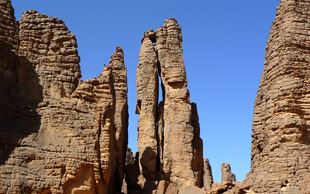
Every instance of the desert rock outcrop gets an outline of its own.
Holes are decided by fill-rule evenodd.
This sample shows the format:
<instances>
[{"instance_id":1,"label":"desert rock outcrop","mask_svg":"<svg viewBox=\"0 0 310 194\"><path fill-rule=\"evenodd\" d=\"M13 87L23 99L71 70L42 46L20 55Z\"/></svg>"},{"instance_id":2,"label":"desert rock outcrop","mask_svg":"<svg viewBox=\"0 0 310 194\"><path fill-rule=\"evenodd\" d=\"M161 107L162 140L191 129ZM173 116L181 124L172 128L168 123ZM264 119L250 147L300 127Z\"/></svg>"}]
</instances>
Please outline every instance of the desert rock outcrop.
<instances>
[{"instance_id":1,"label":"desert rock outcrop","mask_svg":"<svg viewBox=\"0 0 310 194\"><path fill-rule=\"evenodd\" d=\"M152 30L148 32L146 32L142 40L142 44L139 55L139 60L140 62L137 68L137 75L136 79L137 89L137 108L136 113L140 114L139 118L138 131L138 145L140 169L141 173L149 180L156 180L157 176L158 168L158 142L156 121L157 119L158 93L158 72L157 74L158 64L157 55L155 51L155 48L152 44L152 39L154 39L155 34Z\"/></svg>"},{"instance_id":2,"label":"desert rock outcrop","mask_svg":"<svg viewBox=\"0 0 310 194\"><path fill-rule=\"evenodd\" d=\"M310 65L310 0L281 0L269 37L266 50L266 61L255 103L253 122L251 161L251 169L245 181L238 184L229 164L222 164L222 183L213 183L211 167L208 159L203 159L203 151L197 107L196 103L191 104L183 56L181 27L175 19L171 18L165 21L164 25L155 31L151 30L145 32L142 39L136 78L137 90L136 112L139 116L138 131L138 151L134 156L127 147L128 135L127 72L124 63L124 51L118 46L111 57L110 62L99 76L85 81L81 79L80 63L75 36L68 29L63 21L31 10L24 12L19 22L15 19L14 10L9 0L0 0L0 194L13 193L56 194L61 193L109 194L119 193L138 194L145 193L168 194L186 193L239 194L244 193L275 194L308 193L310 178ZM162 99L159 103L159 93L162 93Z\"/></svg>"},{"instance_id":3,"label":"desert rock outcrop","mask_svg":"<svg viewBox=\"0 0 310 194\"><path fill-rule=\"evenodd\" d=\"M31 10L24 13L19 23L16 22L10 1L1 0L0 5L1 20L0 31L0 91L1 95L0 100L0 193L92 193L110 193L120 191L125 163L125 155L127 148L127 88L126 69L124 65L124 55L121 48L117 48L111 59L110 65L106 67L100 76L83 82L80 78L81 74L75 36L70 32L62 21Z\"/></svg>"},{"instance_id":4,"label":"desert rock outcrop","mask_svg":"<svg viewBox=\"0 0 310 194\"><path fill-rule=\"evenodd\" d=\"M230 164L226 163L222 163L221 168L222 183L223 182L236 182L236 179L235 175L231 172L231 168Z\"/></svg>"},{"instance_id":5,"label":"desert rock outcrop","mask_svg":"<svg viewBox=\"0 0 310 194\"><path fill-rule=\"evenodd\" d=\"M247 180L252 185L255 192L260 193L296 193L302 193L301 186L305 175L309 174L310 160L310 137L309 128L310 108L309 104L310 80L310 48L310 37L308 32L310 27L310 2L305 0L281 0L277 12L277 16L273 23L267 44L265 65L255 103L255 107L253 119L253 124L251 162L251 170Z\"/></svg>"},{"instance_id":6,"label":"desert rock outcrop","mask_svg":"<svg viewBox=\"0 0 310 194\"><path fill-rule=\"evenodd\" d=\"M203 183L204 187L206 190L210 190L212 188L213 182L213 178L211 166L208 159L206 158L205 157L204 162L203 166L204 164L203 177Z\"/></svg>"},{"instance_id":7,"label":"desert rock outcrop","mask_svg":"<svg viewBox=\"0 0 310 194\"><path fill-rule=\"evenodd\" d=\"M190 102L190 96L187 87L187 80L183 56L181 28L175 19L172 18L165 21L164 26L159 28L156 32L150 30L144 34L141 48L139 56L140 62L137 68L137 88L138 96L136 112L140 114L138 130L139 134L138 140L140 169L146 181L157 181L156 183L158 188L157 192L161 193L178 192L178 190L188 186L193 186L202 187L203 183L203 172L202 141L200 138L200 132L199 121L196 104ZM163 97L163 101L158 104L158 92L159 88L158 79L161 78L161 86Z\"/></svg>"}]
</instances>

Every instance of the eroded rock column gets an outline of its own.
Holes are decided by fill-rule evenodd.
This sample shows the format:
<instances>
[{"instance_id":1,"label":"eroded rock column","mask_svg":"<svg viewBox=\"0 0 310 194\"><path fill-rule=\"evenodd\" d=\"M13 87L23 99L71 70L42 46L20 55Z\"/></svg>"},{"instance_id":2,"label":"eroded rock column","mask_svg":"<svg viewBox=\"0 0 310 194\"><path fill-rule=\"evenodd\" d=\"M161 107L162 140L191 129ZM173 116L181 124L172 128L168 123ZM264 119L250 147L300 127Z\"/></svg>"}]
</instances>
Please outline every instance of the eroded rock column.
<instances>
[{"instance_id":1,"label":"eroded rock column","mask_svg":"<svg viewBox=\"0 0 310 194\"><path fill-rule=\"evenodd\" d=\"M137 100L137 104L136 113L141 115L139 116L138 133L138 143L140 170L144 177L148 180L156 180L158 171L158 148L157 125L156 120L157 116L158 96L158 79L157 66L158 62L156 53L155 48L152 43L156 37L155 33L153 31L149 31L144 34L144 36L142 40L142 44L139 55L139 60L140 62L137 68L137 94L138 92Z\"/></svg>"},{"instance_id":2,"label":"eroded rock column","mask_svg":"<svg viewBox=\"0 0 310 194\"><path fill-rule=\"evenodd\" d=\"M205 189L208 190L210 190L212 188L213 182L213 178L211 166L208 159L206 157L204 160L204 173L203 178L204 184L203 184Z\"/></svg>"},{"instance_id":3,"label":"eroded rock column","mask_svg":"<svg viewBox=\"0 0 310 194\"><path fill-rule=\"evenodd\" d=\"M165 21L164 26L159 28L156 33L151 30L145 33L143 38L139 57L140 61L137 70L137 90L138 94L137 105L137 113L140 114L138 130L139 134L138 140L140 169L146 180L156 180L160 182L157 185L157 193L173 193L187 186L195 186L202 187L203 183L202 173L203 171L202 144L197 107L195 103L190 103L190 96L187 87L187 81L183 56L181 28L175 19L169 19ZM158 76L160 76L163 101L158 104ZM148 184L155 184L155 182L148 182ZM157 171L158 173L152 173Z\"/></svg>"},{"instance_id":4,"label":"eroded rock column","mask_svg":"<svg viewBox=\"0 0 310 194\"><path fill-rule=\"evenodd\" d=\"M128 140L128 119L129 117L128 112L127 91L128 93L127 80L127 71L124 62L124 53L121 47L117 47L110 60L109 66L111 66L112 76L113 92L115 108L114 122L116 143L116 151L115 149L116 156L117 166L116 170L115 185L116 190L120 188L124 178L124 165L126 161L126 155Z\"/></svg>"},{"instance_id":5,"label":"eroded rock column","mask_svg":"<svg viewBox=\"0 0 310 194\"><path fill-rule=\"evenodd\" d=\"M190 103L190 96L187 87L187 81L183 56L181 28L175 19L169 19L165 21L164 26L158 29L156 33L156 48L158 52L158 57L160 65L161 79L163 84L164 102L164 117L163 150L163 172L165 177L173 184L179 188L187 186L196 186L200 187L202 183L202 148L200 143L195 141L202 141L197 136L196 129L197 125L193 123L192 119L196 114ZM193 166L200 166L196 168Z\"/></svg>"},{"instance_id":6,"label":"eroded rock column","mask_svg":"<svg viewBox=\"0 0 310 194\"><path fill-rule=\"evenodd\" d=\"M231 172L231 168L230 164L226 163L222 163L221 168L221 176L222 182L236 182L236 178L234 174Z\"/></svg>"}]
</instances>

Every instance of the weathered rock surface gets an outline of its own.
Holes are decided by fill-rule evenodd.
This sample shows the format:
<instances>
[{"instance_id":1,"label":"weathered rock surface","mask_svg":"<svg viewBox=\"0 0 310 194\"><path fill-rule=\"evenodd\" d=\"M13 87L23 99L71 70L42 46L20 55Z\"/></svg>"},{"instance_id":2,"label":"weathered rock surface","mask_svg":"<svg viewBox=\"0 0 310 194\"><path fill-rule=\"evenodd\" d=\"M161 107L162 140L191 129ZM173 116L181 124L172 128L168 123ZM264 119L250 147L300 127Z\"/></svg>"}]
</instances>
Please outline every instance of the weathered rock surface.
<instances>
[{"instance_id":1,"label":"weathered rock surface","mask_svg":"<svg viewBox=\"0 0 310 194\"><path fill-rule=\"evenodd\" d=\"M124 177L124 165L126 161L126 156L128 140L128 117L129 119L128 111L127 92L128 94L127 79L127 72L126 68L124 64L124 55L123 50L119 47L117 47L113 55L111 56L110 65L112 69L112 80L114 91L113 100L115 104L114 125L116 132L115 131L116 145L116 152L115 150L116 156L117 165L116 172L117 176L116 177L116 185L121 185L123 181ZM118 190L118 186L114 189Z\"/></svg>"},{"instance_id":2,"label":"weathered rock surface","mask_svg":"<svg viewBox=\"0 0 310 194\"><path fill-rule=\"evenodd\" d=\"M142 189L140 185L139 184L139 177L140 173L139 168L139 157L138 155L134 156L133 155L130 149L128 148L126 155L125 175L125 177L127 185L127 192L130 194L138 194L142 192Z\"/></svg>"},{"instance_id":3,"label":"weathered rock surface","mask_svg":"<svg viewBox=\"0 0 310 194\"><path fill-rule=\"evenodd\" d=\"M63 21L56 18L52 18L32 10L24 12L19 23L19 39L20 43L19 50L19 56L23 57L29 61L34 67L39 79L39 83L42 88L42 94L43 98L54 98L61 99L59 98L69 97L79 84L79 79L81 76L79 64L80 60L77 49L77 43L74 35L68 30Z\"/></svg>"},{"instance_id":4,"label":"weathered rock surface","mask_svg":"<svg viewBox=\"0 0 310 194\"><path fill-rule=\"evenodd\" d=\"M251 170L247 180L251 185L254 191L258 193L302 193L301 187L305 176L309 175L310 171L310 131L309 133L310 124L309 120L310 116L309 96L310 88L310 37L309 33L310 25L310 1L304 0L281 0L277 12L277 16L273 23L269 37L266 50L266 61L255 103L255 107L253 119L253 123L251 163Z\"/></svg>"},{"instance_id":5,"label":"weathered rock surface","mask_svg":"<svg viewBox=\"0 0 310 194\"><path fill-rule=\"evenodd\" d=\"M155 33L151 31L145 33L142 40L142 44L139 55L139 60L140 62L137 68L137 74L136 78L137 86L137 108L135 112L139 114L138 135L138 146L140 166L140 170L146 179L151 180L156 180L157 176L158 168L158 142L156 121L157 119L158 93L158 72L157 74L158 64L157 55L155 51L155 48L152 44L152 39L155 35Z\"/></svg>"},{"instance_id":6,"label":"weathered rock surface","mask_svg":"<svg viewBox=\"0 0 310 194\"><path fill-rule=\"evenodd\" d=\"M136 194L147 193L166 194L189 193L236 194L309 193L310 175L310 106L309 102L310 82L310 0L281 0L270 34L266 50L266 61L255 103L253 123L251 162L251 170L244 182L237 183L229 164L222 164L222 183L213 183L211 167L207 159L203 160L198 111L195 103L191 103L183 57L181 28L175 19L169 19L155 32L150 30L145 33L142 42L137 70L137 101L136 112L139 116L138 132L139 152L134 157L127 147L128 135L127 74L124 62L124 52L118 46L111 57L110 63L98 77L82 82L76 38L61 20L44 15L32 10L25 12L18 23L14 16L14 11L9 0L0 0L0 194L9 193L77 193L94 194L121 193ZM162 102L158 102L159 96L159 78L163 97Z\"/></svg>"},{"instance_id":7,"label":"weathered rock surface","mask_svg":"<svg viewBox=\"0 0 310 194\"><path fill-rule=\"evenodd\" d=\"M211 166L208 159L206 158L205 157L204 162L203 166L204 164L203 179L203 183L204 187L206 190L210 190L212 188L213 182L213 178Z\"/></svg>"},{"instance_id":8,"label":"weathered rock surface","mask_svg":"<svg viewBox=\"0 0 310 194\"><path fill-rule=\"evenodd\" d=\"M1 95L0 100L0 193L95 193L111 193L120 191L123 178L123 169L127 147L127 85L123 51L118 47L111 58L110 66L106 67L99 77L82 82L75 36L68 30L63 21L56 18L52 18L34 11L25 11L18 25L14 17L14 12L10 2L1 0L0 5L0 91Z\"/></svg>"},{"instance_id":9,"label":"weathered rock surface","mask_svg":"<svg viewBox=\"0 0 310 194\"><path fill-rule=\"evenodd\" d=\"M7 44L2 44L2 50L4 46L8 47L7 49L11 50L16 52L18 49L18 44L19 46L18 39L18 25L16 19L15 20L14 10L11 4L11 0L1 0L0 3L0 15L1 27L0 40L5 42Z\"/></svg>"},{"instance_id":10,"label":"weathered rock surface","mask_svg":"<svg viewBox=\"0 0 310 194\"><path fill-rule=\"evenodd\" d=\"M139 57L140 62L137 68L137 89L138 95L136 112L140 114L138 130L139 134L138 140L140 169L145 180L141 182L157 184L157 193L177 193L179 189L189 186L203 187L203 174L202 141L200 137L200 130L198 114L196 104L190 102L189 92L187 88L187 81L183 56L181 28L175 19L167 19L165 24L154 32L150 30L144 34ZM161 87L163 96L163 101L158 104L158 79L159 75L162 83ZM156 180L158 182L151 183Z\"/></svg>"},{"instance_id":11,"label":"weathered rock surface","mask_svg":"<svg viewBox=\"0 0 310 194\"><path fill-rule=\"evenodd\" d=\"M202 142L199 136L199 132L200 130L198 121L197 112L195 104L190 104L189 92L187 88L187 81L183 56L181 28L175 19L170 19L165 21L164 26L156 30L156 46L160 67L160 75L163 87L164 100L163 101L164 106L163 121L164 125L163 132L163 166L162 170L166 179L167 179L178 188L189 186L195 186L202 187L202 181L203 160L202 155Z\"/></svg>"},{"instance_id":12,"label":"weathered rock surface","mask_svg":"<svg viewBox=\"0 0 310 194\"><path fill-rule=\"evenodd\" d=\"M234 174L231 172L231 168L230 164L226 163L222 163L221 168L221 176L222 182L236 182L236 178Z\"/></svg>"}]
</instances>

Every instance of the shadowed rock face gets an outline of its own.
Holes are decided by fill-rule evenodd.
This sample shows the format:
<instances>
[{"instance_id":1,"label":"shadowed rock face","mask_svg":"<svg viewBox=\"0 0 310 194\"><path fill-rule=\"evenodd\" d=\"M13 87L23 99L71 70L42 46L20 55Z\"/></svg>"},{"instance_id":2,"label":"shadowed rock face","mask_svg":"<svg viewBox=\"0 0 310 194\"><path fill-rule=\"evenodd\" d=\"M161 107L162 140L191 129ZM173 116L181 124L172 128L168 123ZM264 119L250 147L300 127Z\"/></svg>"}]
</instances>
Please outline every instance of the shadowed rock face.
<instances>
[{"instance_id":1,"label":"shadowed rock face","mask_svg":"<svg viewBox=\"0 0 310 194\"><path fill-rule=\"evenodd\" d=\"M34 11L27 11L23 14L18 26L14 16L14 11L10 2L1 0L0 5L0 68L0 188L0 193L97 193L113 193L121 190L127 145L127 127L128 123L126 69L124 65L124 54L121 48L117 48L111 58L110 64L98 77L82 82L76 40L74 35L68 30L63 21L56 18L52 18Z\"/></svg>"}]
</instances>

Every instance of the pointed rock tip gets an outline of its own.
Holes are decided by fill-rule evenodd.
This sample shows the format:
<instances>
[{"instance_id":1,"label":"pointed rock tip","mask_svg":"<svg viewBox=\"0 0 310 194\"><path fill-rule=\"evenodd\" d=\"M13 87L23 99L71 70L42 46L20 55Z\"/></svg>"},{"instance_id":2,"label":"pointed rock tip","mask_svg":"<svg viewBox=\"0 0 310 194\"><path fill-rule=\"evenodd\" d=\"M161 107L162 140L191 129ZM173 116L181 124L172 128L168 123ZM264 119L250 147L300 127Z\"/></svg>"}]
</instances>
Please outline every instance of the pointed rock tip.
<instances>
[{"instance_id":1,"label":"pointed rock tip","mask_svg":"<svg viewBox=\"0 0 310 194\"><path fill-rule=\"evenodd\" d=\"M116 46L115 53L118 52L122 52L123 54L123 50L120 46Z\"/></svg>"},{"instance_id":2,"label":"pointed rock tip","mask_svg":"<svg viewBox=\"0 0 310 194\"><path fill-rule=\"evenodd\" d=\"M144 35L142 39L141 38L141 43L143 43L143 41L145 38L149 38L152 42L152 43L156 43L156 32L154 32L152 28L150 29L144 33Z\"/></svg>"},{"instance_id":3,"label":"pointed rock tip","mask_svg":"<svg viewBox=\"0 0 310 194\"><path fill-rule=\"evenodd\" d=\"M123 60L124 58L124 53L122 48L118 46L117 46L112 56L111 55L111 60L110 61L114 60L115 59Z\"/></svg>"},{"instance_id":4,"label":"pointed rock tip","mask_svg":"<svg viewBox=\"0 0 310 194\"><path fill-rule=\"evenodd\" d=\"M111 66L111 68L125 68L124 61L124 53L122 48L118 46L117 46L114 52L110 58L109 67Z\"/></svg>"}]
</instances>

